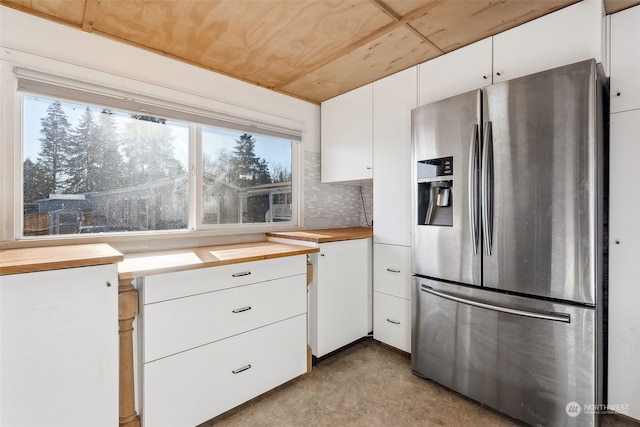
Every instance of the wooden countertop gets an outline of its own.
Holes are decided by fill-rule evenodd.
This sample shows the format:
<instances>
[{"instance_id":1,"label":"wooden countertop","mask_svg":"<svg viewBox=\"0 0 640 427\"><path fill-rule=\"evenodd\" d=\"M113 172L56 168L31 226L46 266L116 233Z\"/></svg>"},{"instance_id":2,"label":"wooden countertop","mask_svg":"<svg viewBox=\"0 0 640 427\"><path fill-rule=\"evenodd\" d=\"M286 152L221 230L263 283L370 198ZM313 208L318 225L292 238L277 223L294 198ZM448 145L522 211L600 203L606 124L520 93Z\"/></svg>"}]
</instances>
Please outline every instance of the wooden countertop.
<instances>
[{"instance_id":1,"label":"wooden countertop","mask_svg":"<svg viewBox=\"0 0 640 427\"><path fill-rule=\"evenodd\" d=\"M85 244L81 245L57 246L0 250L0 275L4 275L44 271L114 263L119 262L123 259L123 255L107 244Z\"/></svg>"},{"instance_id":2,"label":"wooden countertop","mask_svg":"<svg viewBox=\"0 0 640 427\"><path fill-rule=\"evenodd\" d=\"M286 232L271 232L267 233L267 237L274 237L321 243L348 240L367 238L373 238L373 229L368 227L353 227L351 228L319 229L313 230L296 231Z\"/></svg>"},{"instance_id":3,"label":"wooden countertop","mask_svg":"<svg viewBox=\"0 0 640 427\"><path fill-rule=\"evenodd\" d=\"M118 264L119 279L129 279L137 277L202 268L268 259L319 252L319 249L287 244L265 241L260 242L200 247L176 250L135 254L127 254L123 261Z\"/></svg>"}]
</instances>

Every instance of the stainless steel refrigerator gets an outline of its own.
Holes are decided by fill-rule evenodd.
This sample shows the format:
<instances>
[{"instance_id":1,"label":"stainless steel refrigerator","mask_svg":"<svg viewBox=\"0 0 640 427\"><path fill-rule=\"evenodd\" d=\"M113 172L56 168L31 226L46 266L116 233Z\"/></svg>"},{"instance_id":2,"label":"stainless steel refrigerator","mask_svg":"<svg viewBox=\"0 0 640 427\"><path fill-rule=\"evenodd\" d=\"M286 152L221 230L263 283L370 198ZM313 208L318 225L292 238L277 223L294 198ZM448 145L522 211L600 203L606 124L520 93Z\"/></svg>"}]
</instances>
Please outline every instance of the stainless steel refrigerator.
<instances>
[{"instance_id":1,"label":"stainless steel refrigerator","mask_svg":"<svg viewBox=\"0 0 640 427\"><path fill-rule=\"evenodd\" d=\"M412 369L416 375L431 379L503 413L532 425L595 425L603 395L602 296L603 202L603 84L594 61L586 61L497 84L413 109L413 244Z\"/></svg>"}]
</instances>

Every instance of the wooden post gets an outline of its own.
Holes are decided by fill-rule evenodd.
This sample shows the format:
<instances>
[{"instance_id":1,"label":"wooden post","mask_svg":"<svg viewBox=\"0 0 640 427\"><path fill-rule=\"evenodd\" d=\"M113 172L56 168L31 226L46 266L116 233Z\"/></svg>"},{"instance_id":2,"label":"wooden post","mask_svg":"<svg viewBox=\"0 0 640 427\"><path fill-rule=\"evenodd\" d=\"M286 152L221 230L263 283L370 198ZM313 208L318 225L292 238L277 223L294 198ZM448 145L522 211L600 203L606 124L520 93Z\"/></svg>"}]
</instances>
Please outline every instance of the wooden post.
<instances>
[{"instance_id":1,"label":"wooden post","mask_svg":"<svg viewBox=\"0 0 640 427\"><path fill-rule=\"evenodd\" d=\"M135 409L134 375L135 371L133 357L133 322L138 313L138 292L133 285L132 279L121 279L119 282L119 335L120 339L119 358L119 423L120 427L140 427L140 419Z\"/></svg>"}]
</instances>

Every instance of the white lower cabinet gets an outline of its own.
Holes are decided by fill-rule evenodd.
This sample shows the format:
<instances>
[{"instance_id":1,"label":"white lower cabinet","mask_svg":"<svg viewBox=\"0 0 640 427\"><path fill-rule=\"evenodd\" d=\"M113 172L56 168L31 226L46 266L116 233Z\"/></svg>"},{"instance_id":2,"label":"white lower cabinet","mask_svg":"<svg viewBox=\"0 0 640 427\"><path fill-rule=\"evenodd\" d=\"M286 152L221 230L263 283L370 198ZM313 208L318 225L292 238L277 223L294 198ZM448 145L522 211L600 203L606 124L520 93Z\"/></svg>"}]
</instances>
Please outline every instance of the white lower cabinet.
<instances>
[{"instance_id":1,"label":"white lower cabinet","mask_svg":"<svg viewBox=\"0 0 640 427\"><path fill-rule=\"evenodd\" d=\"M141 418L144 427L173 427L198 425L281 384L307 372L307 304L306 255L288 257L147 277L141 282L142 301L151 301L141 307L139 331L142 343L141 396L142 407ZM281 277L275 277L276 266L281 268Z\"/></svg>"},{"instance_id":2,"label":"white lower cabinet","mask_svg":"<svg viewBox=\"0 0 640 427\"><path fill-rule=\"evenodd\" d=\"M0 323L1 327L0 354L0 426L6 427L23 426L27 427L96 426L112 427L118 425L118 276L116 264L74 268L0 276Z\"/></svg>"},{"instance_id":3,"label":"white lower cabinet","mask_svg":"<svg viewBox=\"0 0 640 427\"><path fill-rule=\"evenodd\" d=\"M374 306L373 310L374 326L374 339L400 349L407 352L411 352L411 248L407 246L400 246L381 244L374 244Z\"/></svg>"},{"instance_id":4,"label":"white lower cabinet","mask_svg":"<svg viewBox=\"0 0 640 427\"><path fill-rule=\"evenodd\" d=\"M368 335L370 330L372 305L371 264L372 238L319 243L320 252L312 257L315 263L314 279L309 288L309 343L315 357L322 357L340 348Z\"/></svg>"},{"instance_id":5,"label":"white lower cabinet","mask_svg":"<svg viewBox=\"0 0 640 427\"><path fill-rule=\"evenodd\" d=\"M306 315L300 315L289 319L146 364L144 376L144 409L142 419L144 427L193 427L306 372Z\"/></svg>"},{"instance_id":6,"label":"white lower cabinet","mask_svg":"<svg viewBox=\"0 0 640 427\"><path fill-rule=\"evenodd\" d=\"M397 297L378 292L374 292L374 338L377 340L409 353L411 352L411 300Z\"/></svg>"},{"instance_id":7,"label":"white lower cabinet","mask_svg":"<svg viewBox=\"0 0 640 427\"><path fill-rule=\"evenodd\" d=\"M148 362L208 343L216 341L284 319L306 313L306 283L299 275L286 278L262 282L221 291L175 299L161 303L147 305L145 309L144 360Z\"/></svg>"}]
</instances>

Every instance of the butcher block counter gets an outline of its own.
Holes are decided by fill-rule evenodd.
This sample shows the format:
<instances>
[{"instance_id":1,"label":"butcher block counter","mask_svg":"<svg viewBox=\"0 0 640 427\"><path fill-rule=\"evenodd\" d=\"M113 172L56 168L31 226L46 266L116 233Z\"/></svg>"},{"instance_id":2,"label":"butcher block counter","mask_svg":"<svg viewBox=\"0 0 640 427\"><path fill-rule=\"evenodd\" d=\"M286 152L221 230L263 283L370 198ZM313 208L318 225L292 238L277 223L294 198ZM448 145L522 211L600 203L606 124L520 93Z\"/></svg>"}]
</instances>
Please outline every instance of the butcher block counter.
<instances>
[{"instance_id":1,"label":"butcher block counter","mask_svg":"<svg viewBox=\"0 0 640 427\"><path fill-rule=\"evenodd\" d=\"M79 245L11 249L0 251L0 275L37 272L79 267L116 263L123 259L123 255L107 244L85 244Z\"/></svg>"},{"instance_id":2,"label":"butcher block counter","mask_svg":"<svg viewBox=\"0 0 640 427\"><path fill-rule=\"evenodd\" d=\"M372 238L373 236L373 229L369 227L353 227L351 228L319 229L313 230L282 232L273 232L267 233L267 236L271 238L277 238L297 240L310 242L321 243L349 240Z\"/></svg>"},{"instance_id":3,"label":"butcher block counter","mask_svg":"<svg viewBox=\"0 0 640 427\"><path fill-rule=\"evenodd\" d=\"M259 242L199 247L185 249L134 254L128 254L123 261L119 263L118 271L120 280L166 273L210 267L291 256L318 252L319 249L281 243L265 241Z\"/></svg>"}]
</instances>

